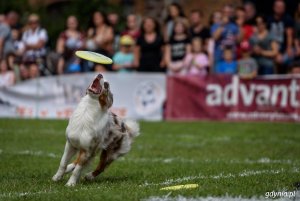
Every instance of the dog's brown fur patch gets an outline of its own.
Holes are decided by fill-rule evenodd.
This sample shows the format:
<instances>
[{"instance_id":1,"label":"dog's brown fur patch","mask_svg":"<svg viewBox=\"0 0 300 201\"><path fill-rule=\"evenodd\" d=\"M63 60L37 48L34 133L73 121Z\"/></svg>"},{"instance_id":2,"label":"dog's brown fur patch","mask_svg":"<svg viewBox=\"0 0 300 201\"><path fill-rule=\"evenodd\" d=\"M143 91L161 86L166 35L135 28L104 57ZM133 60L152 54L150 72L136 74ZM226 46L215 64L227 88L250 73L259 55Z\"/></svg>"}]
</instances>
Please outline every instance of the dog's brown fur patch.
<instances>
[{"instance_id":1,"label":"dog's brown fur patch","mask_svg":"<svg viewBox=\"0 0 300 201\"><path fill-rule=\"evenodd\" d=\"M101 94L99 97L99 102L102 108L106 106L107 104L107 96L105 94Z\"/></svg>"},{"instance_id":2,"label":"dog's brown fur patch","mask_svg":"<svg viewBox=\"0 0 300 201\"><path fill-rule=\"evenodd\" d=\"M80 150L77 157L73 162L73 164L77 165L79 163L80 159L80 157L84 151L85 150L81 149Z\"/></svg>"}]
</instances>

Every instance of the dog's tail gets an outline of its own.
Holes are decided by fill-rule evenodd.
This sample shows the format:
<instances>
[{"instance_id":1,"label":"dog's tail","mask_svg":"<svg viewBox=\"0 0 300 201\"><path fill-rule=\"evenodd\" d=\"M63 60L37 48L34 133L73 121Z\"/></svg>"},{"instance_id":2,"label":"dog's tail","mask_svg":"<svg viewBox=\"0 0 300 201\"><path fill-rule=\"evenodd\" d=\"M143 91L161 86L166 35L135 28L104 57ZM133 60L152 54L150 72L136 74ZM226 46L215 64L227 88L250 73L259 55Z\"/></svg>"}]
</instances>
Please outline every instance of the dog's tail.
<instances>
[{"instance_id":1,"label":"dog's tail","mask_svg":"<svg viewBox=\"0 0 300 201\"><path fill-rule=\"evenodd\" d=\"M140 133L140 129L139 125L136 121L132 120L127 120L129 119L125 120L125 123L129 131L130 136L133 137L137 137Z\"/></svg>"}]
</instances>

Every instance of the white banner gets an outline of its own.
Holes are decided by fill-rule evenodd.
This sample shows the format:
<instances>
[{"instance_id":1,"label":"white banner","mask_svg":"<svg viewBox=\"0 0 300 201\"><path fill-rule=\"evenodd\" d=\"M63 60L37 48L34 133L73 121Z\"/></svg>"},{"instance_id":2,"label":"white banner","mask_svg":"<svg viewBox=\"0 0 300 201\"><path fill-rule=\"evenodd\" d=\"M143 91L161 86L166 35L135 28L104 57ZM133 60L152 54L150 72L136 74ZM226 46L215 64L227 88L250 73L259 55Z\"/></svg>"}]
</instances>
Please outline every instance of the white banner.
<instances>
[{"instance_id":1,"label":"white banner","mask_svg":"<svg viewBox=\"0 0 300 201\"><path fill-rule=\"evenodd\" d=\"M0 117L14 117L37 118L58 118L60 119L69 118L75 108L80 100L86 94L86 89L93 79L96 73L87 73L89 74L65 75L61 76L43 77L32 80L26 81L11 87L0 89ZM114 101L112 111L121 116L134 119L155 120L161 120L163 115L163 106L166 95L166 76L162 74L152 74L130 73L126 74L122 73L103 73L104 77L110 84L112 93L114 94Z\"/></svg>"}]
</instances>

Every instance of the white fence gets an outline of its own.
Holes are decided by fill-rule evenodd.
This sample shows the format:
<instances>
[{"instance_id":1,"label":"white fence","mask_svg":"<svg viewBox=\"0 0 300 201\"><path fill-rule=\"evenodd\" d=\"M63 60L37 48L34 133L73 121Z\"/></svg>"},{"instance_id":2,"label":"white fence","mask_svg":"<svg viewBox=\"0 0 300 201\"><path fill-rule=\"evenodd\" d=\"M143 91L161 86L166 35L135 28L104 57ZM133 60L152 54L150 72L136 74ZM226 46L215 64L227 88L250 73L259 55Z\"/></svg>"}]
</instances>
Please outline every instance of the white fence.
<instances>
[{"instance_id":1,"label":"white fence","mask_svg":"<svg viewBox=\"0 0 300 201\"><path fill-rule=\"evenodd\" d=\"M47 77L43 77L21 83L11 87L0 89L0 117L33 118L58 118L60 119L69 118L79 101L86 94L86 89L96 74L94 73L87 73L89 74L68 75ZM109 81L114 98L114 103L111 110L121 116L135 119L156 120L161 120L163 111L162 109L166 94L166 76L162 74L150 74L132 73L128 74L110 73L104 73L104 78Z\"/></svg>"}]
</instances>

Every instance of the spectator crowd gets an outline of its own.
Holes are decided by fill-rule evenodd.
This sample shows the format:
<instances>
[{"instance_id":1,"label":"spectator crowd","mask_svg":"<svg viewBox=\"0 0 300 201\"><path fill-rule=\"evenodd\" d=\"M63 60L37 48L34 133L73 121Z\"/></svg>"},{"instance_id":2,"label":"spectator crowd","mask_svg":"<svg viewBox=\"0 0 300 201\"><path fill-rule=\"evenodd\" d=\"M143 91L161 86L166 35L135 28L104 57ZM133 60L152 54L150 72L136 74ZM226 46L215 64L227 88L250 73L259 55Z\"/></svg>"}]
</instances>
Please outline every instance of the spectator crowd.
<instances>
[{"instance_id":1,"label":"spectator crowd","mask_svg":"<svg viewBox=\"0 0 300 201\"><path fill-rule=\"evenodd\" d=\"M300 2L294 15L286 12L286 6L284 0L275 0L273 6L273 14L269 16L262 15L256 12L255 5L249 1L238 7L229 4L212 13L209 19L209 23L204 22L204 16L203 11L197 9L190 11L187 16L179 4L173 3L168 6L166 19L161 25L155 18L148 16L141 18L133 13L126 16L126 26L122 31L117 28L121 17L116 13L106 13L98 11L92 13L91 22L87 30L81 31L79 22L76 16L72 15L67 18L65 29L60 34L57 40L55 49L49 50L47 28L42 26L38 14L30 14L24 26L20 25L20 14L14 11L0 15L0 86L8 86L20 81L42 76L66 74L70 73L114 71L122 73L129 73L134 71L143 72L165 72L169 75L196 75L200 77L209 74L236 74L245 79L251 79L259 75L300 73ZM76 50L85 50L94 51L112 57L115 62L111 65L101 65L81 60L73 55Z\"/></svg>"}]
</instances>

